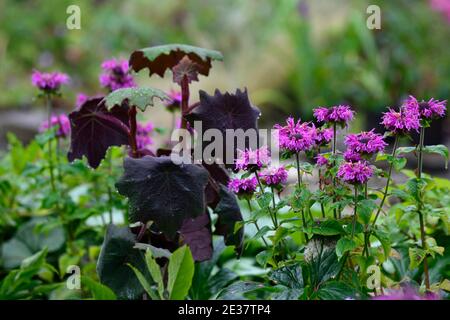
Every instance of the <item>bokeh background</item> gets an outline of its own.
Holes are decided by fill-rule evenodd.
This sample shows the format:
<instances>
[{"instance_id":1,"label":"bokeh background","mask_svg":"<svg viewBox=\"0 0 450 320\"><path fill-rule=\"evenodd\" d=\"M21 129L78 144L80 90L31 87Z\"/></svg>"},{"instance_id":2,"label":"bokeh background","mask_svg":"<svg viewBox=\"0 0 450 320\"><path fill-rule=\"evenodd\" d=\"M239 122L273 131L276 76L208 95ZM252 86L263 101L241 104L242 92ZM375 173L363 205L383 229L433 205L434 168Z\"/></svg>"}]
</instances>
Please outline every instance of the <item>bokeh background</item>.
<instances>
[{"instance_id":1,"label":"bokeh background","mask_svg":"<svg viewBox=\"0 0 450 320\"><path fill-rule=\"evenodd\" d=\"M136 0L132 1L110 0L1 0L0 5L0 146L5 147L5 133L13 130L23 141L31 138L45 117L44 107L35 98L36 92L30 83L30 75L33 68L45 71L57 70L68 73L72 79L70 87L64 89L64 97L56 104L61 112L70 112L74 107L76 93L94 94L101 92L98 80L101 62L109 57L127 58L134 49L168 43L185 43L223 51L225 62L215 62L209 78L202 77L194 86L192 100L197 100L199 87L211 93L216 88L226 90L247 87L252 101L262 109L261 125L268 127L290 115L310 120L312 107L349 103L358 111L357 121L351 130L377 127L381 113L388 106L397 106L409 93L421 98L449 99L450 90L450 0L225 0ZM449 143L450 124L447 118L434 124L427 134L427 143ZM370 30L366 27L367 7L373 3L381 8L381 30ZM165 90L173 88L170 78L149 77L143 72L137 76L138 84L155 86ZM81 9L81 30L66 29L67 6L77 4ZM170 123L170 116L161 110L152 109L145 116L160 127Z\"/></svg>"}]
</instances>

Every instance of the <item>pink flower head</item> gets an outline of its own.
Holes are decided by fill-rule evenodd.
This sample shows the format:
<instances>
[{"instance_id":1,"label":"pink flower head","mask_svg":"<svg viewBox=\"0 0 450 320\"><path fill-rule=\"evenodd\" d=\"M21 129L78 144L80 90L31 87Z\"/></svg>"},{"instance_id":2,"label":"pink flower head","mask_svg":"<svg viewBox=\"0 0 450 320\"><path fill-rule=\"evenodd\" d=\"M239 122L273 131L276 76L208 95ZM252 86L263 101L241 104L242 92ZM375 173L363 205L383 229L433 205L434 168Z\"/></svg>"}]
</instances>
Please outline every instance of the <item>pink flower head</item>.
<instances>
[{"instance_id":1,"label":"pink flower head","mask_svg":"<svg viewBox=\"0 0 450 320\"><path fill-rule=\"evenodd\" d=\"M388 112L383 113L382 121L381 124L383 124L387 130L395 134L406 134L413 130L418 131L420 125L420 121L418 111L412 108L407 109L403 105L397 112L391 108L388 109Z\"/></svg>"},{"instance_id":2,"label":"pink flower head","mask_svg":"<svg viewBox=\"0 0 450 320\"><path fill-rule=\"evenodd\" d=\"M182 97L181 92L171 89L168 93L168 95L170 99L170 101L165 104L165 105L169 111L174 111L179 109L181 105L181 103Z\"/></svg>"},{"instance_id":3,"label":"pink flower head","mask_svg":"<svg viewBox=\"0 0 450 320\"><path fill-rule=\"evenodd\" d=\"M260 176L262 180L262 182L268 186L278 186L282 184L286 183L288 177L288 173L285 167L281 166L279 167L272 167L268 168L261 172Z\"/></svg>"},{"instance_id":4,"label":"pink flower head","mask_svg":"<svg viewBox=\"0 0 450 320\"><path fill-rule=\"evenodd\" d=\"M69 83L69 78L66 74L58 72L51 73L47 73L41 72L37 70L33 70L31 78L31 81L34 86L46 93L56 93L60 90L61 85Z\"/></svg>"},{"instance_id":5,"label":"pink flower head","mask_svg":"<svg viewBox=\"0 0 450 320\"><path fill-rule=\"evenodd\" d=\"M279 142L280 148L293 152L297 152L310 150L314 144L316 137L316 131L315 126L307 122L301 123L300 118L295 124L294 117L289 117L286 122L286 126L282 126L278 124L275 125L274 128L279 130L278 134L279 136Z\"/></svg>"},{"instance_id":6,"label":"pink flower head","mask_svg":"<svg viewBox=\"0 0 450 320\"><path fill-rule=\"evenodd\" d=\"M352 150L348 149L344 152L344 160L348 162L357 162L362 160L361 154L358 153Z\"/></svg>"},{"instance_id":7,"label":"pink flower head","mask_svg":"<svg viewBox=\"0 0 450 320\"><path fill-rule=\"evenodd\" d=\"M246 151L238 150L238 157L235 163L235 170L248 170L252 171L257 170L270 163L270 153L266 145L256 150L246 149Z\"/></svg>"},{"instance_id":8,"label":"pink flower head","mask_svg":"<svg viewBox=\"0 0 450 320\"><path fill-rule=\"evenodd\" d=\"M254 176L249 178L234 178L230 179L229 183L228 184L228 188L233 192L240 196L251 196L256 190L257 184L257 180Z\"/></svg>"},{"instance_id":9,"label":"pink flower head","mask_svg":"<svg viewBox=\"0 0 450 320\"><path fill-rule=\"evenodd\" d=\"M103 70L99 77L100 85L106 88L110 91L113 91L122 88L135 87L136 85L133 78L129 73L129 65L127 60L123 59L111 59L103 62L101 66Z\"/></svg>"},{"instance_id":10,"label":"pink flower head","mask_svg":"<svg viewBox=\"0 0 450 320\"><path fill-rule=\"evenodd\" d=\"M444 15L448 23L450 23L450 1L448 0L430 0L430 5L432 9L439 12Z\"/></svg>"},{"instance_id":11,"label":"pink flower head","mask_svg":"<svg viewBox=\"0 0 450 320\"><path fill-rule=\"evenodd\" d=\"M89 96L83 93L78 93L76 97L76 109L80 108L82 104L84 104L89 98Z\"/></svg>"},{"instance_id":12,"label":"pink flower head","mask_svg":"<svg viewBox=\"0 0 450 320\"><path fill-rule=\"evenodd\" d=\"M324 146L330 143L333 138L333 129L331 128L317 128L316 132L315 143L318 146Z\"/></svg>"},{"instance_id":13,"label":"pink flower head","mask_svg":"<svg viewBox=\"0 0 450 320\"><path fill-rule=\"evenodd\" d=\"M432 98L427 101L422 100L420 103L414 96L409 96L409 98L405 101L404 105L407 112L418 113L421 118L428 119L440 118L445 116L446 108L446 101L439 101Z\"/></svg>"},{"instance_id":14,"label":"pink flower head","mask_svg":"<svg viewBox=\"0 0 450 320\"><path fill-rule=\"evenodd\" d=\"M396 290L391 290L387 293L383 295L372 298L374 300L438 300L440 299L439 295L432 293L426 293L425 295L421 295L413 288L408 286L408 287L403 288Z\"/></svg>"},{"instance_id":15,"label":"pink flower head","mask_svg":"<svg viewBox=\"0 0 450 320\"><path fill-rule=\"evenodd\" d=\"M384 140L382 135L375 133L373 129L371 131L358 133L359 134L348 134L345 139L345 143L349 150L353 152L358 153L365 155L370 155L378 152L382 152L387 145L387 144Z\"/></svg>"},{"instance_id":16,"label":"pink flower head","mask_svg":"<svg viewBox=\"0 0 450 320\"><path fill-rule=\"evenodd\" d=\"M67 137L70 133L71 130L70 121L66 114L62 114L57 116L56 115L52 115L50 121L50 123L46 121L42 123L39 129L40 132L44 132L47 130L56 126L58 126L58 128L56 132L56 136L59 137L63 138Z\"/></svg>"},{"instance_id":17,"label":"pink flower head","mask_svg":"<svg viewBox=\"0 0 450 320\"><path fill-rule=\"evenodd\" d=\"M323 156L323 155L320 154L316 156L316 164L319 166L325 166L329 164L329 163L328 159Z\"/></svg>"},{"instance_id":18,"label":"pink flower head","mask_svg":"<svg viewBox=\"0 0 450 320\"><path fill-rule=\"evenodd\" d=\"M343 126L347 125L349 121L353 120L354 116L354 112L349 105L339 105L338 106L334 106L330 108L320 107L313 110L314 117L316 118L318 122L331 123L337 123Z\"/></svg>"},{"instance_id":19,"label":"pink flower head","mask_svg":"<svg viewBox=\"0 0 450 320\"><path fill-rule=\"evenodd\" d=\"M154 128L153 124L149 122L150 123L144 124L137 123L136 138L137 148L140 149L144 149L150 145L154 143L150 135L154 129Z\"/></svg>"},{"instance_id":20,"label":"pink flower head","mask_svg":"<svg viewBox=\"0 0 450 320\"><path fill-rule=\"evenodd\" d=\"M341 164L338 171L337 176L346 182L352 184L363 184L367 182L371 178L373 174L373 169L369 166L367 162L363 161L359 161L357 162L345 162Z\"/></svg>"}]
</instances>

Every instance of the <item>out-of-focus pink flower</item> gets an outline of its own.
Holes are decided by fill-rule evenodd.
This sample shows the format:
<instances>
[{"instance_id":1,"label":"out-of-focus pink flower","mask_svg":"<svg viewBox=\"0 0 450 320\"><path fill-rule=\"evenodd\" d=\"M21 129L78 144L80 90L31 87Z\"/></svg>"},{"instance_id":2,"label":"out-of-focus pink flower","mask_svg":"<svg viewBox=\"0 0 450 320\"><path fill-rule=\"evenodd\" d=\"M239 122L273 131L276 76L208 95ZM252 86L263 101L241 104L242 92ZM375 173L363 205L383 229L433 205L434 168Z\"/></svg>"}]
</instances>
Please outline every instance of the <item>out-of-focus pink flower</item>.
<instances>
[{"instance_id":1,"label":"out-of-focus pink flower","mask_svg":"<svg viewBox=\"0 0 450 320\"><path fill-rule=\"evenodd\" d=\"M372 298L372 300L438 300L440 299L439 295L432 293L426 293L425 295L421 295L413 288L408 286L408 287L397 289L399 290L391 290L385 294L383 295L377 296Z\"/></svg>"},{"instance_id":2,"label":"out-of-focus pink flower","mask_svg":"<svg viewBox=\"0 0 450 320\"><path fill-rule=\"evenodd\" d=\"M246 149L246 151L238 150L238 157L235 163L236 170L248 170L252 171L260 169L264 166L270 164L270 153L266 145L256 150Z\"/></svg>"},{"instance_id":3,"label":"out-of-focus pink flower","mask_svg":"<svg viewBox=\"0 0 450 320\"><path fill-rule=\"evenodd\" d=\"M58 72L48 73L41 72L37 70L33 70L31 78L31 81L34 86L48 94L49 93L57 93L62 85L68 83L70 79L66 74Z\"/></svg>"},{"instance_id":4,"label":"out-of-focus pink flower","mask_svg":"<svg viewBox=\"0 0 450 320\"><path fill-rule=\"evenodd\" d=\"M411 113L418 113L421 118L432 120L430 119L440 118L445 116L446 106L446 101L439 101L432 98L427 101L422 100L420 103L414 96L410 96L404 103L405 111Z\"/></svg>"},{"instance_id":5,"label":"out-of-focus pink flower","mask_svg":"<svg viewBox=\"0 0 450 320\"><path fill-rule=\"evenodd\" d=\"M81 105L89 99L89 96L83 93L78 93L76 97L76 107L77 109L81 107Z\"/></svg>"},{"instance_id":6,"label":"out-of-focus pink flower","mask_svg":"<svg viewBox=\"0 0 450 320\"><path fill-rule=\"evenodd\" d=\"M70 133L71 130L70 121L66 114L62 114L60 115L52 115L50 121L50 123L46 121L42 123L39 129L40 132L44 132L50 128L52 128L56 126L58 126L58 128L56 132L56 137L67 138Z\"/></svg>"},{"instance_id":7,"label":"out-of-focus pink flower","mask_svg":"<svg viewBox=\"0 0 450 320\"><path fill-rule=\"evenodd\" d=\"M430 0L430 5L432 9L441 13L444 15L448 23L450 23L450 0Z\"/></svg>"},{"instance_id":8,"label":"out-of-focus pink flower","mask_svg":"<svg viewBox=\"0 0 450 320\"><path fill-rule=\"evenodd\" d=\"M113 91L122 88L135 87L136 85L133 78L129 73L129 65L127 60L123 59L111 59L103 62L101 66L103 70L99 77L100 85L106 88L110 91Z\"/></svg>"},{"instance_id":9,"label":"out-of-focus pink flower","mask_svg":"<svg viewBox=\"0 0 450 320\"><path fill-rule=\"evenodd\" d=\"M316 156L316 164L319 166L325 166L329 164L329 163L328 159L323 156L323 155L320 154Z\"/></svg>"},{"instance_id":10,"label":"out-of-focus pink flower","mask_svg":"<svg viewBox=\"0 0 450 320\"><path fill-rule=\"evenodd\" d=\"M293 152L297 152L310 150L313 146L315 142L316 136L316 130L315 126L307 122L301 123L300 118L296 123L293 117L289 117L286 122L286 126L282 126L278 124L275 125L274 128L279 130L278 135L280 148Z\"/></svg>"},{"instance_id":11,"label":"out-of-focus pink flower","mask_svg":"<svg viewBox=\"0 0 450 320\"><path fill-rule=\"evenodd\" d=\"M334 106L330 108L320 107L313 110L314 116L318 122L329 123L336 123L342 126L346 126L354 117L354 112L349 105L339 105L338 106Z\"/></svg>"},{"instance_id":12,"label":"out-of-focus pink flower","mask_svg":"<svg viewBox=\"0 0 450 320\"><path fill-rule=\"evenodd\" d=\"M371 178L373 174L373 170L366 161L359 161L357 162L345 162L341 164L338 171L337 176L346 182L352 184L363 184L367 182Z\"/></svg>"},{"instance_id":13,"label":"out-of-focus pink flower","mask_svg":"<svg viewBox=\"0 0 450 320\"><path fill-rule=\"evenodd\" d=\"M171 89L168 93L170 100L169 102L165 103L165 105L169 111L174 111L179 109L181 105L181 103L182 97L181 92Z\"/></svg>"},{"instance_id":14,"label":"out-of-focus pink flower","mask_svg":"<svg viewBox=\"0 0 450 320\"><path fill-rule=\"evenodd\" d=\"M383 113L382 121L381 124L383 124L387 130L395 134L406 134L414 130L417 132L420 126L420 121L418 112L413 109L408 110L403 106L397 111L391 108L388 109L388 112Z\"/></svg>"},{"instance_id":15,"label":"out-of-focus pink flower","mask_svg":"<svg viewBox=\"0 0 450 320\"><path fill-rule=\"evenodd\" d=\"M256 190L257 184L257 180L254 176L249 178L234 178L230 179L228 186L228 188L239 196L251 196Z\"/></svg>"},{"instance_id":16,"label":"out-of-focus pink flower","mask_svg":"<svg viewBox=\"0 0 450 320\"><path fill-rule=\"evenodd\" d=\"M144 149L148 147L149 145L153 144L153 140L150 136L154 129L154 127L152 123L148 122L147 124L143 124L137 123L136 138L137 148L140 149Z\"/></svg>"},{"instance_id":17,"label":"out-of-focus pink flower","mask_svg":"<svg viewBox=\"0 0 450 320\"><path fill-rule=\"evenodd\" d=\"M373 129L371 131L358 133L359 134L348 134L345 139L345 143L349 150L353 152L358 153L365 155L370 155L375 153L382 152L387 145L387 144L384 140L382 135L375 133Z\"/></svg>"},{"instance_id":18,"label":"out-of-focus pink flower","mask_svg":"<svg viewBox=\"0 0 450 320\"><path fill-rule=\"evenodd\" d=\"M282 184L286 183L288 177L288 173L285 167L281 166L279 167L271 167L264 170L260 173L260 176L262 181L265 185L272 186L279 186Z\"/></svg>"}]
</instances>

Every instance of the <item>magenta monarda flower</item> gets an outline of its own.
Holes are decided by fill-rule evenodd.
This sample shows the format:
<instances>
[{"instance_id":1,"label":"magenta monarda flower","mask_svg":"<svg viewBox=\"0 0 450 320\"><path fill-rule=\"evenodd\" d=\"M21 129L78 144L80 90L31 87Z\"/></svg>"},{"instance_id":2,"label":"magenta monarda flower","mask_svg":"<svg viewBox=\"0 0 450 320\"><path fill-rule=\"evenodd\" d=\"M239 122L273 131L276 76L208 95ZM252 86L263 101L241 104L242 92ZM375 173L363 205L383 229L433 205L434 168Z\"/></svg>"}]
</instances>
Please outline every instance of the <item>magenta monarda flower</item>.
<instances>
[{"instance_id":1,"label":"magenta monarda flower","mask_svg":"<svg viewBox=\"0 0 450 320\"><path fill-rule=\"evenodd\" d=\"M154 143L150 135L154 129L154 128L153 124L149 122L150 123L144 124L137 123L136 138L137 148L140 149L144 149L150 145Z\"/></svg>"},{"instance_id":2,"label":"magenta monarda flower","mask_svg":"<svg viewBox=\"0 0 450 320\"><path fill-rule=\"evenodd\" d=\"M339 105L338 106L334 106L330 108L320 107L313 110L314 116L318 122L329 123L335 123L339 124L343 126L347 125L354 117L354 112L349 105Z\"/></svg>"},{"instance_id":3,"label":"magenta monarda flower","mask_svg":"<svg viewBox=\"0 0 450 320\"><path fill-rule=\"evenodd\" d=\"M69 83L69 78L66 74L58 72L50 73L46 73L35 70L32 71L31 81L34 86L48 94L49 93L56 93L60 90L61 85Z\"/></svg>"},{"instance_id":4,"label":"magenta monarda flower","mask_svg":"<svg viewBox=\"0 0 450 320\"><path fill-rule=\"evenodd\" d=\"M416 98L410 95L404 104L406 112L414 113L418 113L421 118L431 120L431 119L440 118L445 116L446 106L446 101L438 101L433 98L429 99L431 100L418 102Z\"/></svg>"},{"instance_id":5,"label":"magenta monarda flower","mask_svg":"<svg viewBox=\"0 0 450 320\"><path fill-rule=\"evenodd\" d=\"M181 103L182 97L181 92L174 90L170 90L168 93L168 95L170 99L170 101L165 104L165 105L169 111L174 111L179 109L181 105Z\"/></svg>"},{"instance_id":6,"label":"magenta monarda flower","mask_svg":"<svg viewBox=\"0 0 450 320\"><path fill-rule=\"evenodd\" d=\"M420 295L414 288L410 287L406 287L396 290L391 290L385 294L383 295L378 296L371 298L374 300L438 300L440 299L439 295L429 292L431 293L427 293L424 295Z\"/></svg>"},{"instance_id":7,"label":"magenta monarda flower","mask_svg":"<svg viewBox=\"0 0 450 320\"><path fill-rule=\"evenodd\" d=\"M430 5L432 9L437 11L443 14L445 17L448 23L450 23L450 1L448 0L430 0Z\"/></svg>"},{"instance_id":8,"label":"magenta monarda flower","mask_svg":"<svg viewBox=\"0 0 450 320\"><path fill-rule=\"evenodd\" d=\"M99 77L100 85L112 91L122 88L134 87L136 85L133 78L129 73L129 68L128 61L123 59L111 59L103 62L101 66L103 70Z\"/></svg>"},{"instance_id":9,"label":"magenta monarda flower","mask_svg":"<svg viewBox=\"0 0 450 320\"><path fill-rule=\"evenodd\" d=\"M260 176L263 183L268 186L278 186L282 184L286 183L288 177L288 173L285 167L281 166L279 167L271 167L266 169L260 173Z\"/></svg>"},{"instance_id":10,"label":"magenta monarda flower","mask_svg":"<svg viewBox=\"0 0 450 320\"><path fill-rule=\"evenodd\" d=\"M357 162L362 160L361 154L349 149L347 149L344 153L343 155L346 162Z\"/></svg>"},{"instance_id":11,"label":"magenta monarda flower","mask_svg":"<svg viewBox=\"0 0 450 320\"><path fill-rule=\"evenodd\" d=\"M316 133L315 140L315 144L320 147L320 146L324 146L330 143L333 138L333 129L331 128L317 128Z\"/></svg>"},{"instance_id":12,"label":"magenta monarda flower","mask_svg":"<svg viewBox=\"0 0 450 320\"><path fill-rule=\"evenodd\" d=\"M382 121L381 124L383 124L387 130L395 134L407 134L413 130L418 131L420 125L420 121L418 112L412 109L408 110L403 106L401 106L399 111L396 111L391 108L387 109L390 111L383 113Z\"/></svg>"},{"instance_id":13,"label":"magenta monarda flower","mask_svg":"<svg viewBox=\"0 0 450 320\"><path fill-rule=\"evenodd\" d=\"M244 151L238 149L238 157L235 163L235 170L257 170L270 163L270 153L266 145L262 147L255 150L247 149Z\"/></svg>"},{"instance_id":14,"label":"magenta monarda flower","mask_svg":"<svg viewBox=\"0 0 450 320\"><path fill-rule=\"evenodd\" d=\"M363 184L367 182L371 178L373 174L373 170L366 161L359 161L357 162L345 162L341 164L338 171L337 176L346 182L352 184Z\"/></svg>"},{"instance_id":15,"label":"magenta monarda flower","mask_svg":"<svg viewBox=\"0 0 450 320\"><path fill-rule=\"evenodd\" d=\"M323 156L324 155L318 154L320 155L317 155L315 159L316 159L316 164L319 166L325 166L329 164L329 163L328 159Z\"/></svg>"},{"instance_id":16,"label":"magenta monarda flower","mask_svg":"<svg viewBox=\"0 0 450 320\"><path fill-rule=\"evenodd\" d=\"M251 196L256 190L257 185L258 183L256 178L255 177L252 177L248 178L231 178L228 184L228 188L233 192L240 196L246 195Z\"/></svg>"},{"instance_id":17,"label":"magenta monarda flower","mask_svg":"<svg viewBox=\"0 0 450 320\"><path fill-rule=\"evenodd\" d=\"M296 123L293 117L289 117L286 122L286 126L282 126L278 124L275 125L274 128L279 130L278 135L280 148L293 152L297 152L310 150L313 146L315 142L316 134L316 130L314 126L307 122L301 123L300 118Z\"/></svg>"},{"instance_id":18,"label":"magenta monarda flower","mask_svg":"<svg viewBox=\"0 0 450 320\"><path fill-rule=\"evenodd\" d=\"M56 115L52 115L50 121L50 123L46 121L42 123L39 129L40 132L43 132L47 130L56 126L58 126L58 128L56 132L56 136L59 137L64 138L69 136L71 128L70 123L70 121L66 114L62 114L57 116Z\"/></svg>"},{"instance_id":19,"label":"magenta monarda flower","mask_svg":"<svg viewBox=\"0 0 450 320\"><path fill-rule=\"evenodd\" d=\"M348 134L345 139L345 143L349 150L353 152L358 153L365 155L370 155L375 153L382 152L387 145L387 144L384 140L382 135L375 133L373 129L371 131L358 133L359 134Z\"/></svg>"}]
</instances>

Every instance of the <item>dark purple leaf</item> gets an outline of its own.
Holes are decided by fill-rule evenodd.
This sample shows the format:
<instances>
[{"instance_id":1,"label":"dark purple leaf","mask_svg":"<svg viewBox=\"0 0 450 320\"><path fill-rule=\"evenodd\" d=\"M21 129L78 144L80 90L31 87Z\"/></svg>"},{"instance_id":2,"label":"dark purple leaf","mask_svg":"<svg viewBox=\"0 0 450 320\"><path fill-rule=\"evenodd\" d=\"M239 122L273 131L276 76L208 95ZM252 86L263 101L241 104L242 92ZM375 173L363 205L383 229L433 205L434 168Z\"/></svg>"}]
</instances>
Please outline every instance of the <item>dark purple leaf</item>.
<instances>
[{"instance_id":1,"label":"dark purple leaf","mask_svg":"<svg viewBox=\"0 0 450 320\"><path fill-rule=\"evenodd\" d=\"M131 222L140 221L144 223L150 220L154 222L157 228L165 234L169 239L173 239L185 219L196 217L204 213L205 207L205 188L208 181L208 172L203 167L191 164L175 164L170 157L156 157L146 156L140 159L126 158L124 162L124 174L116 185L120 194L129 197L130 215Z\"/></svg>"},{"instance_id":2,"label":"dark purple leaf","mask_svg":"<svg viewBox=\"0 0 450 320\"><path fill-rule=\"evenodd\" d=\"M208 260L211 258L213 251L211 230L209 213L206 211L204 214L198 217L185 219L182 226L180 230L181 239L188 245L191 251L195 261L203 261Z\"/></svg>"},{"instance_id":3,"label":"dark purple leaf","mask_svg":"<svg viewBox=\"0 0 450 320\"><path fill-rule=\"evenodd\" d=\"M104 157L108 148L112 146L129 145L128 134L129 130L128 127L129 119L127 109L117 106L108 111L102 101L102 97L90 99L83 103L79 110L72 112L69 116L71 124L71 146L68 154L68 158L71 162L86 155L89 165L94 168L97 168Z\"/></svg>"},{"instance_id":4,"label":"dark purple leaf","mask_svg":"<svg viewBox=\"0 0 450 320\"><path fill-rule=\"evenodd\" d=\"M184 78L186 77L186 78L189 84L193 81L198 81L198 65L187 57L186 55L177 65L173 67L172 71L173 75L173 82L177 83L177 84L181 85Z\"/></svg>"},{"instance_id":5,"label":"dark purple leaf","mask_svg":"<svg viewBox=\"0 0 450 320\"><path fill-rule=\"evenodd\" d=\"M227 92L223 95L217 88L213 97L200 89L200 104L189 113L186 118L194 128L194 121L202 121L202 135L206 130L213 129L217 129L221 131L225 142L225 133L227 129L236 130L241 128L244 132L250 129L257 131L257 123L260 113L259 109L251 104L248 97L247 90L242 91L238 89L234 95ZM237 153L236 148L238 147L235 142L232 158L235 159ZM224 145L223 155L227 160L226 149L227 141ZM249 147L249 143L246 139L244 147ZM206 141L204 147L210 143ZM257 146L251 146L254 148Z\"/></svg>"},{"instance_id":6,"label":"dark purple leaf","mask_svg":"<svg viewBox=\"0 0 450 320\"><path fill-rule=\"evenodd\" d=\"M218 219L215 226L216 227L215 234L224 236L224 240L226 245L235 245L235 251L239 254L242 248L244 232L244 227L241 228L235 232L235 223L243 220L239 205L234 194L228 190L225 186L221 185L220 196L220 201L214 211L218 215Z\"/></svg>"}]
</instances>

